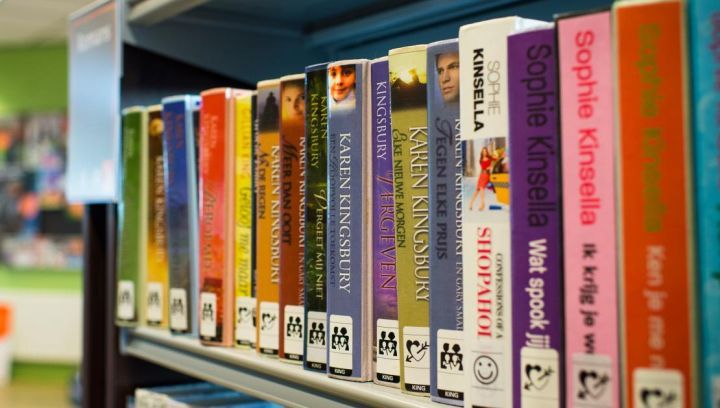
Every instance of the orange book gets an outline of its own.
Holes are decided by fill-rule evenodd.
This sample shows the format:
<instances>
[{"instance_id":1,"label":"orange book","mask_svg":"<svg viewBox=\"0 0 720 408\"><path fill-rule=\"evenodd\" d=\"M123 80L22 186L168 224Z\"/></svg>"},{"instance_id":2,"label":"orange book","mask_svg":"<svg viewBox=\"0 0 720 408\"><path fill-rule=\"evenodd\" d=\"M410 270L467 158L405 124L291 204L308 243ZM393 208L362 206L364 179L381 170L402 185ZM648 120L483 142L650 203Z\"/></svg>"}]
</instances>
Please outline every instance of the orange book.
<instances>
[{"instance_id":1,"label":"orange book","mask_svg":"<svg viewBox=\"0 0 720 408\"><path fill-rule=\"evenodd\" d=\"M619 235L622 339L625 407L666 406L695 407L697 385L694 316L694 275L691 176L687 106L687 81L685 38L685 6L682 0L659 0L655 1L620 2L614 5L615 29L618 121Z\"/></svg>"},{"instance_id":2,"label":"orange book","mask_svg":"<svg viewBox=\"0 0 720 408\"><path fill-rule=\"evenodd\" d=\"M304 291L304 173L305 151L304 126L305 122L304 73L282 77L280 84L280 141L281 145L280 158L280 182L281 186L280 199L281 214L280 229L280 267L279 320L282 324L280 328L279 357L299 364L303 361Z\"/></svg>"},{"instance_id":3,"label":"orange book","mask_svg":"<svg viewBox=\"0 0 720 408\"><path fill-rule=\"evenodd\" d=\"M234 98L247 92L229 88L214 88L201 93L199 148L199 211L200 235L199 239L200 303L200 340L205 344L227 346L233 345L234 278L234 208L233 204L234 190L234 156L235 152L234 139Z\"/></svg>"},{"instance_id":4,"label":"orange book","mask_svg":"<svg viewBox=\"0 0 720 408\"><path fill-rule=\"evenodd\" d=\"M257 86L257 136L254 148L255 172L255 190L256 260L257 336L256 348L260 354L277 357L279 345L279 314L278 309L280 257L280 144L279 123L280 119L279 80L260 81Z\"/></svg>"}]
</instances>

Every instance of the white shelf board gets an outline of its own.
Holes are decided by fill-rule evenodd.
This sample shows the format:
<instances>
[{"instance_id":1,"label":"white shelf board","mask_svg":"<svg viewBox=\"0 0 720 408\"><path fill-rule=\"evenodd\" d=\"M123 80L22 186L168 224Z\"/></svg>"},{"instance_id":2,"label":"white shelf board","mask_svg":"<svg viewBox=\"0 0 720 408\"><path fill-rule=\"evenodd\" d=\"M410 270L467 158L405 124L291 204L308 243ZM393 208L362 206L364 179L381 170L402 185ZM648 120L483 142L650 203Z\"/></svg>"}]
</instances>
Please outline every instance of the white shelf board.
<instances>
[{"instance_id":1,"label":"white shelf board","mask_svg":"<svg viewBox=\"0 0 720 408\"><path fill-rule=\"evenodd\" d=\"M197 339L172 335L165 331L149 328L123 329L121 347L123 352L199 379L211 382L290 407L332 407L365 406L394 408L448 407L434 402L427 398L410 396L401 393L399 389L381 386L371 383L359 383L332 379L325 375L304 370L301 366L258 355L255 351L235 348L210 347L201 345Z\"/></svg>"}]
</instances>

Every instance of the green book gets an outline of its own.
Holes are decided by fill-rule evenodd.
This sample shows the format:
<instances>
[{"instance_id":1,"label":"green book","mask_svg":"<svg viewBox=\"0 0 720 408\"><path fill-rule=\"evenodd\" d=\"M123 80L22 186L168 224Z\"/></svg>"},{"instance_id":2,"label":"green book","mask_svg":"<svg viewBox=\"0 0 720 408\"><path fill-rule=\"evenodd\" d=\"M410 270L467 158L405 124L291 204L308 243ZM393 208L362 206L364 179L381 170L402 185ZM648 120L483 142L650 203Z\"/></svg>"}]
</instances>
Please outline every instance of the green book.
<instances>
[{"instance_id":1,"label":"green book","mask_svg":"<svg viewBox=\"0 0 720 408\"><path fill-rule=\"evenodd\" d=\"M147 131L148 127L148 114L146 108L137 106L122 110L122 198L118 207L119 221L118 219L117 283L116 324L123 326L136 326L140 321L144 321L145 316L140 316L139 302L145 299L145 293L140 293L146 273L146 237L147 209L148 167L147 157L148 145Z\"/></svg>"},{"instance_id":2,"label":"green book","mask_svg":"<svg viewBox=\"0 0 720 408\"><path fill-rule=\"evenodd\" d=\"M412 394L429 395L430 391L429 280L429 236L427 116L427 72L426 45L417 45L390 50L389 55L389 80L391 88L391 119L393 134L393 174L395 193L395 212L398 307L398 320L400 331L401 367L401 391Z\"/></svg>"}]
</instances>

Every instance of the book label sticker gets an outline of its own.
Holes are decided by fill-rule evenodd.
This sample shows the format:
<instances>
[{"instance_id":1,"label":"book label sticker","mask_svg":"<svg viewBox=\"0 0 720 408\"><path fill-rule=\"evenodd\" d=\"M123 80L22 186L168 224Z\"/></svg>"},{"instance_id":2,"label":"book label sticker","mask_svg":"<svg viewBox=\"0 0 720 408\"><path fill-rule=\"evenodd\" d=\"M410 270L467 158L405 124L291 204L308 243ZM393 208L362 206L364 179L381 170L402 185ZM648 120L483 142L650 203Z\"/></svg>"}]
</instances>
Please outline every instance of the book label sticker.
<instances>
[{"instance_id":1,"label":"book label sticker","mask_svg":"<svg viewBox=\"0 0 720 408\"><path fill-rule=\"evenodd\" d=\"M150 325L158 325L162 323L163 317L163 285L159 282L148 282L147 287L147 323Z\"/></svg>"},{"instance_id":2,"label":"book label sticker","mask_svg":"<svg viewBox=\"0 0 720 408\"><path fill-rule=\"evenodd\" d=\"M613 382L618 380L611 377L612 369L612 361L610 357L606 355L579 353L572 355L572 373L573 389L576 391L573 396L573 406L581 408L598 408L613 407Z\"/></svg>"},{"instance_id":3,"label":"book label sticker","mask_svg":"<svg viewBox=\"0 0 720 408\"><path fill-rule=\"evenodd\" d=\"M117 310L117 319L124 320L130 321L135 319L135 299L134 282L127 280L118 281Z\"/></svg>"},{"instance_id":4,"label":"book label sticker","mask_svg":"<svg viewBox=\"0 0 720 408\"><path fill-rule=\"evenodd\" d=\"M478 347L477 341L474 348L467 354L470 358L466 359L467 370L472 370L472 375L469 377L471 381L471 392L473 396L472 401L483 401L488 406L497 407L504 406L506 383L505 385L506 355L503 348L504 344L502 340L487 340L481 343L483 347Z\"/></svg>"},{"instance_id":5,"label":"book label sticker","mask_svg":"<svg viewBox=\"0 0 720 408\"><path fill-rule=\"evenodd\" d=\"M329 374L351 377L353 372L352 360L353 346L352 341L353 335L352 317L341 315L331 315L329 321L330 337L329 368Z\"/></svg>"},{"instance_id":6,"label":"book label sticker","mask_svg":"<svg viewBox=\"0 0 720 408\"><path fill-rule=\"evenodd\" d=\"M683 380L683 375L679 370L663 369L638 368L633 371L634 387L633 392L634 406L639 407L650 407L679 408L683 406L684 399Z\"/></svg>"},{"instance_id":7,"label":"book label sticker","mask_svg":"<svg viewBox=\"0 0 720 408\"><path fill-rule=\"evenodd\" d=\"M285 358L291 360L302 361L303 357L304 307L296 305L286 305L284 312L284 328L285 326L284 337Z\"/></svg>"},{"instance_id":8,"label":"book label sticker","mask_svg":"<svg viewBox=\"0 0 720 408\"><path fill-rule=\"evenodd\" d=\"M236 298L236 311L235 334L236 344L243 346L254 346L256 339L256 333L257 333L255 324L256 318L256 298L242 296Z\"/></svg>"},{"instance_id":9,"label":"book label sticker","mask_svg":"<svg viewBox=\"0 0 720 408\"><path fill-rule=\"evenodd\" d=\"M402 349L402 362L404 366L405 384L406 391L417 393L430 393L430 335L428 327L405 326L403 330L403 335L404 343Z\"/></svg>"},{"instance_id":10,"label":"book label sticker","mask_svg":"<svg viewBox=\"0 0 720 408\"><path fill-rule=\"evenodd\" d=\"M201 307L200 335L202 338L213 339L217 338L217 298L216 294L208 292L202 292L200 297Z\"/></svg>"},{"instance_id":11,"label":"book label sticker","mask_svg":"<svg viewBox=\"0 0 720 408\"><path fill-rule=\"evenodd\" d=\"M260 326L260 334L259 343L261 353L271 355L278 355L279 339L279 326L278 319L279 307L277 302L260 302L260 320L257 322Z\"/></svg>"},{"instance_id":12,"label":"book label sticker","mask_svg":"<svg viewBox=\"0 0 720 408\"><path fill-rule=\"evenodd\" d=\"M521 351L520 365L521 369L521 401L523 406L542 408L551 408L560 407L559 357L557 351L553 349L548 349L527 347L523 347Z\"/></svg>"},{"instance_id":13,"label":"book label sticker","mask_svg":"<svg viewBox=\"0 0 720 408\"><path fill-rule=\"evenodd\" d=\"M186 290L181 288L171 288L169 293L170 299L170 329L176 331L188 331L187 296Z\"/></svg>"},{"instance_id":14,"label":"book label sticker","mask_svg":"<svg viewBox=\"0 0 720 408\"><path fill-rule=\"evenodd\" d=\"M377 352L376 359L376 377L378 381L395 384L399 384L400 380L399 337L398 320L377 319L377 341L376 348Z\"/></svg>"},{"instance_id":15,"label":"book label sticker","mask_svg":"<svg viewBox=\"0 0 720 408\"><path fill-rule=\"evenodd\" d=\"M325 371L327 367L326 361L327 359L327 346L326 313L323 312L309 311L307 319L308 330L307 343L307 347L306 366L313 369Z\"/></svg>"},{"instance_id":16,"label":"book label sticker","mask_svg":"<svg viewBox=\"0 0 720 408\"><path fill-rule=\"evenodd\" d=\"M464 394L464 376L463 357L465 353L464 349L463 332L458 330L449 330L441 329L437 331L437 342L438 346L436 359L437 363L437 380L438 396L444 398L462 401Z\"/></svg>"}]
</instances>

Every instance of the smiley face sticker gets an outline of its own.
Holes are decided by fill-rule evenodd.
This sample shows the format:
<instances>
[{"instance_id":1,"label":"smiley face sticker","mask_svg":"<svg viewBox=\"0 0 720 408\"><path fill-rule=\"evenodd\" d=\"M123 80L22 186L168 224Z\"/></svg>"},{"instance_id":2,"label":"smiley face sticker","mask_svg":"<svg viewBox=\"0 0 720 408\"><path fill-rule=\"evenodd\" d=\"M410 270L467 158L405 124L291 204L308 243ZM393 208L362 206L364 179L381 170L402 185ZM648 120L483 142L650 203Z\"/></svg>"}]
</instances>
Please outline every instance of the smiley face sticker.
<instances>
[{"instance_id":1,"label":"smiley face sticker","mask_svg":"<svg viewBox=\"0 0 720 408\"><path fill-rule=\"evenodd\" d=\"M499 369L497 363L492 357L485 355L481 355L475 359L473 368L474 374L478 382L484 385L489 385L494 383L497 379L499 375Z\"/></svg>"}]
</instances>

